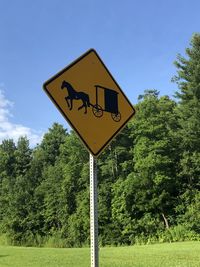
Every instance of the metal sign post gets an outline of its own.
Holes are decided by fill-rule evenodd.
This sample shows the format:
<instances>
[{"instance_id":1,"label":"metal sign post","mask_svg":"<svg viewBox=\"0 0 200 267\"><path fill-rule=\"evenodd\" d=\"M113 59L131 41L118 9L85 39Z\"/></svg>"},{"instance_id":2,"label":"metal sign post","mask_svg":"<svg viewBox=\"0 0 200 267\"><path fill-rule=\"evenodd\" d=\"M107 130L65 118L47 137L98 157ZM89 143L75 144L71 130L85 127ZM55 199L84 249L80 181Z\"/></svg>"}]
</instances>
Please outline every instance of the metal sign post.
<instances>
[{"instance_id":1,"label":"metal sign post","mask_svg":"<svg viewBox=\"0 0 200 267\"><path fill-rule=\"evenodd\" d=\"M98 236L98 212L97 205L98 207L97 188L97 159L92 156L94 155L90 154L90 228L91 256L91 267L98 267L99 265Z\"/></svg>"}]
</instances>

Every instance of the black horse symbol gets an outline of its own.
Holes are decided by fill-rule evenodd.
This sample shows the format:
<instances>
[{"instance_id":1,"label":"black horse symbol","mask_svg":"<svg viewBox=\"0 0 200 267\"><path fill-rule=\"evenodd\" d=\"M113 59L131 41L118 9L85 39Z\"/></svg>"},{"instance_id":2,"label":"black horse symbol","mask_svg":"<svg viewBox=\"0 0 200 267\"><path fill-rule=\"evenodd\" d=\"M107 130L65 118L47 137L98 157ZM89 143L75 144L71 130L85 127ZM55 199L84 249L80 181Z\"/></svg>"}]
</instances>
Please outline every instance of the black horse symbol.
<instances>
[{"instance_id":1,"label":"black horse symbol","mask_svg":"<svg viewBox=\"0 0 200 267\"><path fill-rule=\"evenodd\" d=\"M64 80L62 83L61 88L62 89L66 88L68 92L68 96L66 97L65 98L68 106L71 111L73 107L73 100L82 100L82 104L83 103L78 109L79 110L85 107L85 115L87 112L87 107L90 107L89 96L89 95L83 92L77 92L72 86L72 85Z\"/></svg>"}]
</instances>

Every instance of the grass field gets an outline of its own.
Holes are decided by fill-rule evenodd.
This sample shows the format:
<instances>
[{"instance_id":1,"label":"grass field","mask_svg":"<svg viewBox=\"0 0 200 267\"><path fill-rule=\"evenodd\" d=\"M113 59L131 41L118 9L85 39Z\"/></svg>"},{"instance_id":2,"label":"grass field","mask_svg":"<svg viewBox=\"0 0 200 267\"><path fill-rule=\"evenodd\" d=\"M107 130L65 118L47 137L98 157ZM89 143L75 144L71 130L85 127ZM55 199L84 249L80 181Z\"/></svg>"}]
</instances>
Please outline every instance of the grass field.
<instances>
[{"instance_id":1,"label":"grass field","mask_svg":"<svg viewBox=\"0 0 200 267\"><path fill-rule=\"evenodd\" d=\"M124 247L100 248L100 267L200 267L200 242L185 242L181 243L160 244L141 246ZM12 247L7 246L0 246L0 267L90 267L90 248L70 249L37 248Z\"/></svg>"}]
</instances>

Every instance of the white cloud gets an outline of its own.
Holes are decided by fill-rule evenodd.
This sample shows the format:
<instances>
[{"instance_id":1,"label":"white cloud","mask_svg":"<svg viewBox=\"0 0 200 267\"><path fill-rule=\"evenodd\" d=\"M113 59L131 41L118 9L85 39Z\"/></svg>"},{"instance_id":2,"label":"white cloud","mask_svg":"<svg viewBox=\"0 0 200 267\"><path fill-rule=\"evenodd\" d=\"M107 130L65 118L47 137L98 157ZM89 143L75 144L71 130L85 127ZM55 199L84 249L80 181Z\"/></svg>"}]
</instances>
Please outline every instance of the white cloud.
<instances>
[{"instance_id":1,"label":"white cloud","mask_svg":"<svg viewBox=\"0 0 200 267\"><path fill-rule=\"evenodd\" d=\"M18 139L18 138L22 136L27 136L28 139L30 143L30 147L34 147L38 142L39 144L42 138L42 134L32 129L25 126L19 124L15 124L10 121L10 117L12 117L11 110L13 103L7 99L6 98L2 90L0 90L0 143L5 139L13 139L16 143Z\"/></svg>"}]
</instances>

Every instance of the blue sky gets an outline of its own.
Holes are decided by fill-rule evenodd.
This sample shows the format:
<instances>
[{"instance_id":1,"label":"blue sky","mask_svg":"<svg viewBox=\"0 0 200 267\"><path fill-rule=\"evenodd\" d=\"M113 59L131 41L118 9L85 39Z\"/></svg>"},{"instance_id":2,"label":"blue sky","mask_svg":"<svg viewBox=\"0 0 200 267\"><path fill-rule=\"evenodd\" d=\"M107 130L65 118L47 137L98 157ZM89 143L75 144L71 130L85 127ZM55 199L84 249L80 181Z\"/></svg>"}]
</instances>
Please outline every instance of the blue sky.
<instances>
[{"instance_id":1,"label":"blue sky","mask_svg":"<svg viewBox=\"0 0 200 267\"><path fill-rule=\"evenodd\" d=\"M46 95L42 89L42 84L48 79L73 61L89 49L94 48L98 53L122 89L133 104L137 102L137 97L146 89L154 88L160 91L161 96L165 94L172 96L177 89L176 85L170 82L176 71L173 63L178 53L184 55L186 46L188 48L193 32L200 32L200 19L199 15L200 1L196 0L126 0L122 1L116 0L71 0L33 0L0 0L0 33L1 37L0 46L0 140L13 137L15 141L21 135L27 135L32 146L39 141L42 135L54 122L58 122L69 128L66 122Z\"/></svg>"}]
</instances>

